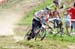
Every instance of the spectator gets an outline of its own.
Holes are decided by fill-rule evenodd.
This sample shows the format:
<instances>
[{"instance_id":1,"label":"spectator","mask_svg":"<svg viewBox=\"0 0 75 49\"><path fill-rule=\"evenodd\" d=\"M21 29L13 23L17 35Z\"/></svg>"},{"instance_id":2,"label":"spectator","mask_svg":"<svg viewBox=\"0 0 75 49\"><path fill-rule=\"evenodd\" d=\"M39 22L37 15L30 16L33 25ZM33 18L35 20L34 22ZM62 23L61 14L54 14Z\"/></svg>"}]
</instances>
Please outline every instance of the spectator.
<instances>
[{"instance_id":1,"label":"spectator","mask_svg":"<svg viewBox=\"0 0 75 49\"><path fill-rule=\"evenodd\" d=\"M70 31L71 25L71 17L69 12L68 11L67 9L66 14L66 20L65 18L66 21L65 22L67 34L70 35Z\"/></svg>"},{"instance_id":2,"label":"spectator","mask_svg":"<svg viewBox=\"0 0 75 49\"><path fill-rule=\"evenodd\" d=\"M55 10L53 12L53 18L55 18L54 21L54 28L57 28L58 27L59 17L59 11L58 13L57 8L55 8Z\"/></svg>"},{"instance_id":3,"label":"spectator","mask_svg":"<svg viewBox=\"0 0 75 49\"><path fill-rule=\"evenodd\" d=\"M71 17L71 22L73 26L73 28L75 33L75 2L73 6L73 8L72 6L69 10Z\"/></svg>"}]
</instances>

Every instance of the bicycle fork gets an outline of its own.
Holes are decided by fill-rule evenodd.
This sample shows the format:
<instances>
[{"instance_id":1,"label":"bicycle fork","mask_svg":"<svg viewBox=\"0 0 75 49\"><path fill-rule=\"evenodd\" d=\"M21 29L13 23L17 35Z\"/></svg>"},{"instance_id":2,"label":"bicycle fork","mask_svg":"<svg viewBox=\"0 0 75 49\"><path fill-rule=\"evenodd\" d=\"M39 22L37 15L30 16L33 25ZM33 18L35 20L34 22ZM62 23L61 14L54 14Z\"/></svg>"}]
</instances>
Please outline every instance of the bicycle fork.
<instances>
[{"instance_id":1,"label":"bicycle fork","mask_svg":"<svg viewBox=\"0 0 75 49\"><path fill-rule=\"evenodd\" d=\"M43 28L43 37L42 35L41 40L43 40L46 36L46 29Z\"/></svg>"}]
</instances>

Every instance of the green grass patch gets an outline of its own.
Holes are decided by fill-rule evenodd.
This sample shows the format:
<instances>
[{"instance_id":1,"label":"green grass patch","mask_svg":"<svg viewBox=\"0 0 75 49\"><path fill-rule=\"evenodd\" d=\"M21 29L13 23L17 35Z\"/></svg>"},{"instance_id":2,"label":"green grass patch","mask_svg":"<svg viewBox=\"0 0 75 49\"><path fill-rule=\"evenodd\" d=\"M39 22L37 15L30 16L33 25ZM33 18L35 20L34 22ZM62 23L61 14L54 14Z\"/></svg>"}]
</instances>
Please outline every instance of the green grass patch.
<instances>
[{"instance_id":1,"label":"green grass patch","mask_svg":"<svg viewBox=\"0 0 75 49\"><path fill-rule=\"evenodd\" d=\"M55 39L57 40L50 38L51 39L47 38L46 39L42 41L38 40L37 41L33 40L28 41L24 40L26 41L20 41L19 44L27 46L34 49L62 49L60 48L64 49L68 49L68 45L70 45L70 44L75 46L74 43L75 45L75 43L69 42L59 40Z\"/></svg>"}]
</instances>

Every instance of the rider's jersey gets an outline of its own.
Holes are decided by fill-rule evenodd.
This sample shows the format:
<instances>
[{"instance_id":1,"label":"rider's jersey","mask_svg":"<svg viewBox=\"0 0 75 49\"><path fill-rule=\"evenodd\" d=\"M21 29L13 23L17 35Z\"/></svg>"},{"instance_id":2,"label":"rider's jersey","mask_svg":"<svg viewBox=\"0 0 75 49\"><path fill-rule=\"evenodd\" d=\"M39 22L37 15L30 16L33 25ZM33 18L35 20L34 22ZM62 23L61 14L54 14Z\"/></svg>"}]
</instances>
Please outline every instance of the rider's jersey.
<instances>
[{"instance_id":1,"label":"rider's jersey","mask_svg":"<svg viewBox=\"0 0 75 49\"><path fill-rule=\"evenodd\" d=\"M34 20L35 18L38 22L40 18L41 19L42 14L43 16L44 10L41 10L39 11L34 14Z\"/></svg>"},{"instance_id":2,"label":"rider's jersey","mask_svg":"<svg viewBox=\"0 0 75 49\"><path fill-rule=\"evenodd\" d=\"M40 18L41 22L44 18L45 21L48 17L48 14L46 14L46 10L41 10L37 12L36 12L34 16L34 20L35 18L38 22Z\"/></svg>"},{"instance_id":3,"label":"rider's jersey","mask_svg":"<svg viewBox=\"0 0 75 49\"><path fill-rule=\"evenodd\" d=\"M38 22L40 18L41 21L40 21L42 25L46 25L49 19L49 14L46 13L46 10L41 10L37 12L36 11L34 18L34 20L35 18ZM38 19L38 18L39 18L39 19Z\"/></svg>"}]
</instances>

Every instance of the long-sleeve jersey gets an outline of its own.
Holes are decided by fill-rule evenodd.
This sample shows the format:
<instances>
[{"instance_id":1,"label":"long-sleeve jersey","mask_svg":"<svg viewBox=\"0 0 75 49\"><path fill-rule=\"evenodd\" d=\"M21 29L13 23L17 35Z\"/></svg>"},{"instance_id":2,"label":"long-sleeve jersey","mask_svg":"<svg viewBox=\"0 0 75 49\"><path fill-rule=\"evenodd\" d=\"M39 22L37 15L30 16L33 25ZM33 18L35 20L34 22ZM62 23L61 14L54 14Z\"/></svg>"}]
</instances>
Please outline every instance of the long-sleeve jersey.
<instances>
[{"instance_id":1,"label":"long-sleeve jersey","mask_svg":"<svg viewBox=\"0 0 75 49\"><path fill-rule=\"evenodd\" d=\"M49 19L49 14L45 13L48 11L44 10L41 10L37 12L34 14L34 20L35 18L38 22L40 18L41 21L43 19L47 21L48 17Z\"/></svg>"}]
</instances>

